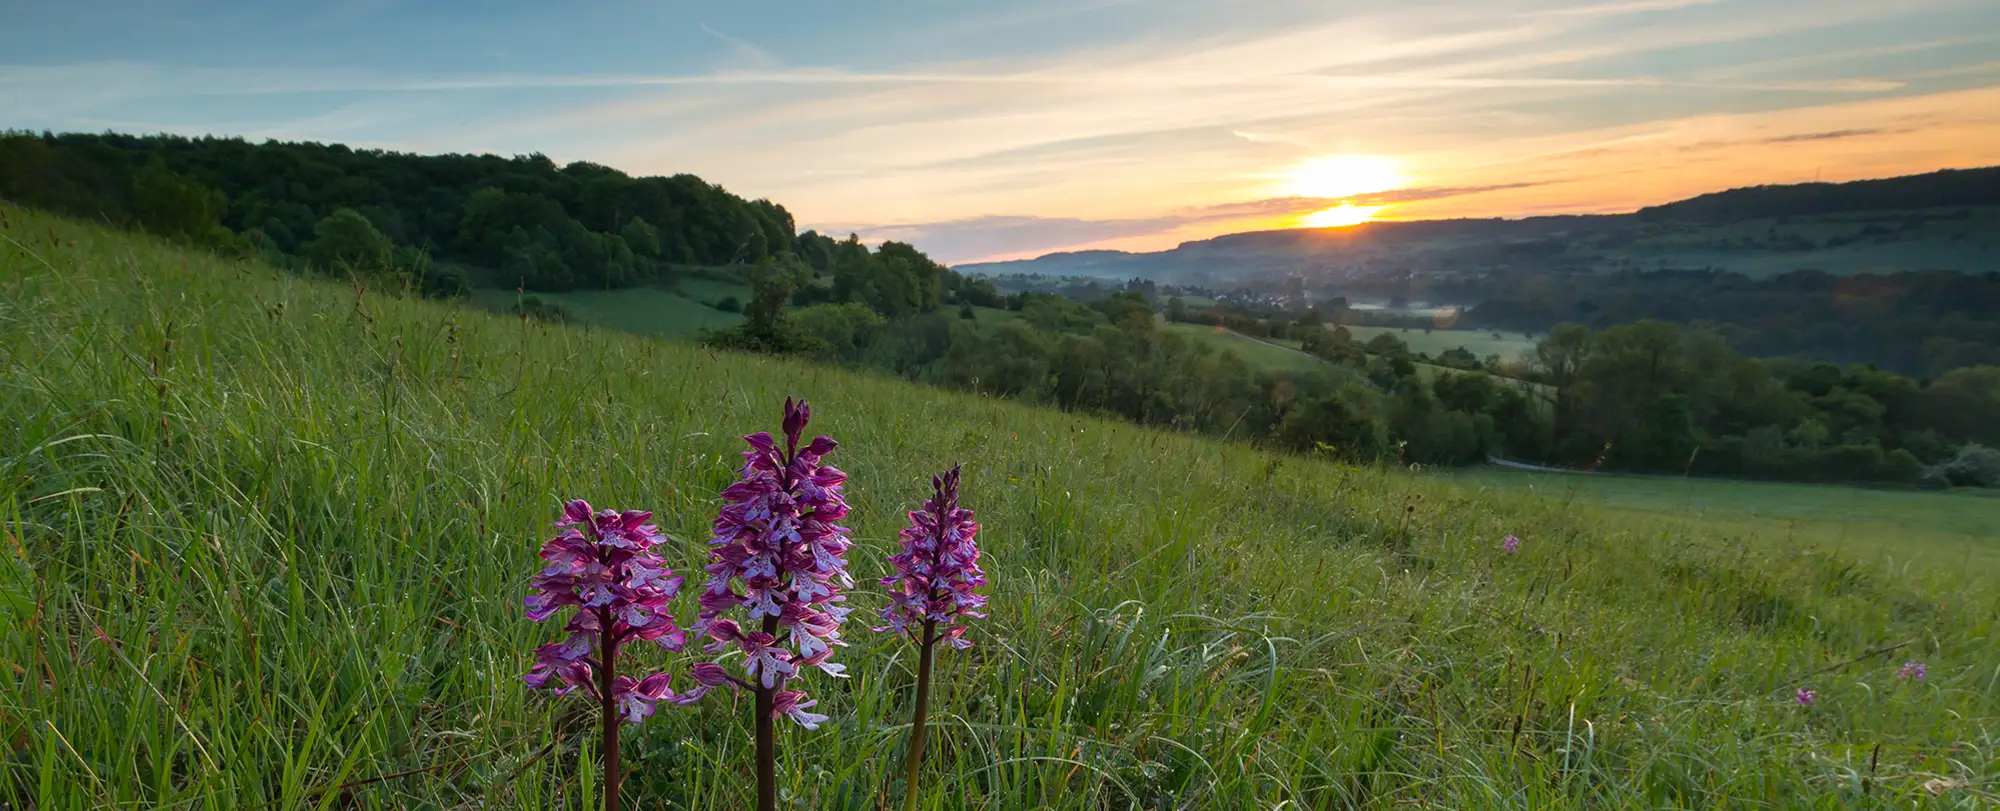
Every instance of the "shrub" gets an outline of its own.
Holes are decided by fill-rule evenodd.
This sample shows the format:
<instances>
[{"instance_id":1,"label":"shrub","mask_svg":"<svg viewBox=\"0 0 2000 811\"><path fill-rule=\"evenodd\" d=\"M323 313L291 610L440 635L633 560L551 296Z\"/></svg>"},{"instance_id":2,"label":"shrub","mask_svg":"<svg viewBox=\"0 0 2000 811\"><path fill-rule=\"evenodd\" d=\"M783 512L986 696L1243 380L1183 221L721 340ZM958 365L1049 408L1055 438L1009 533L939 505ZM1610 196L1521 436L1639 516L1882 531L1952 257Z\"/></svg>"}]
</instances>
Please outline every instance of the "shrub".
<instances>
[{"instance_id":1,"label":"shrub","mask_svg":"<svg viewBox=\"0 0 2000 811\"><path fill-rule=\"evenodd\" d=\"M544 300L537 296L529 295L521 299L512 309L513 313L529 320L548 322L561 322L570 320L566 309L558 303Z\"/></svg>"},{"instance_id":2,"label":"shrub","mask_svg":"<svg viewBox=\"0 0 2000 811\"><path fill-rule=\"evenodd\" d=\"M1932 469L1931 474L1954 486L1989 487L2000 487L2000 449L1985 447L1974 442L1961 447L1953 458Z\"/></svg>"}]
</instances>

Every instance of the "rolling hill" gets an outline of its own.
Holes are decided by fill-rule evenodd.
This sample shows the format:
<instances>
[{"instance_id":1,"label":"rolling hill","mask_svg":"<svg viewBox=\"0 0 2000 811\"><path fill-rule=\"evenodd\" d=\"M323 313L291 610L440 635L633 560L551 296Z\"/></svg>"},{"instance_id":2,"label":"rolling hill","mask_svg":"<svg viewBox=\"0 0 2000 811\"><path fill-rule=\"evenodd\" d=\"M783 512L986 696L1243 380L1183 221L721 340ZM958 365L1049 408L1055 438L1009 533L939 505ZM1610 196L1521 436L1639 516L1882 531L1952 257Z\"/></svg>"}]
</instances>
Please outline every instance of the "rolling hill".
<instances>
[{"instance_id":1,"label":"rolling hill","mask_svg":"<svg viewBox=\"0 0 2000 811\"><path fill-rule=\"evenodd\" d=\"M1230 234L1149 253L1096 250L1049 254L1035 259L958 265L961 272L996 275L1017 273L1145 280L1219 288L1271 286L1297 274L1311 283L1359 286L1414 278L1457 279L1497 270L1538 268L1562 272L1673 269L1717 269L1760 278L1808 268L1839 275L1925 270L1979 272L2000 269L2000 166L1875 180L1744 188L1709 194L1624 214L1423 221L1384 221L1343 228L1299 229Z\"/></svg>"},{"instance_id":2,"label":"rolling hill","mask_svg":"<svg viewBox=\"0 0 2000 811\"><path fill-rule=\"evenodd\" d=\"M930 473L962 461L991 576L991 616L973 627L974 649L946 657L932 699L940 745L924 805L999 809L1234 808L1974 807L1993 798L2000 597L1986 536L1843 533L1839 552L1804 545L1785 520L1627 512L1558 493L1455 483L1399 468L1359 468L781 359L513 318L298 276L32 211L0 211L0 807L580 808L592 801L588 720L519 681L549 629L524 620L519 602L561 498L656 511L676 569L699 568L719 489L732 480L743 433L774 427L785 396L806 396L849 478L856 580L871 585ZM828 724L781 734L780 789L802 808L869 808L886 804L912 678L910 652L898 638L856 629L838 656L854 677L816 690ZM627 737L625 794L640 807L741 808L750 761L750 708L725 696L656 717ZM1902 660L1928 663L1926 681L1897 680ZM849 605L872 613L883 598L863 584Z\"/></svg>"}]
</instances>

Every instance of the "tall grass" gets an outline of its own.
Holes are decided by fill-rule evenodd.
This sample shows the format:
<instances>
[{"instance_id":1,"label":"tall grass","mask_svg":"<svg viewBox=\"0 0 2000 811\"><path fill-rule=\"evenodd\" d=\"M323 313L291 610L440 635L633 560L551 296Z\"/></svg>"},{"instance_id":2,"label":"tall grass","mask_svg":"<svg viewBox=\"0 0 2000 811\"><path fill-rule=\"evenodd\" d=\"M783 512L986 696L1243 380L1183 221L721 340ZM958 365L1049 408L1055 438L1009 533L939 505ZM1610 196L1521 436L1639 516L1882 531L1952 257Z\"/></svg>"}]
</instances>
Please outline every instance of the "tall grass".
<instances>
[{"instance_id":1,"label":"tall grass","mask_svg":"<svg viewBox=\"0 0 2000 811\"><path fill-rule=\"evenodd\" d=\"M297 278L8 207L0 250L0 805L15 808L588 808L597 803L587 708L525 691L518 678L546 630L521 618L520 602L549 518L566 495L656 510L680 569L698 569L716 491L731 479L742 432L771 423L785 395L807 396L851 478L857 580L881 576L905 507L921 498L927 473L965 461L965 504L981 512L993 614L972 631L979 647L941 660L921 808L1879 807L1988 807L1999 788L2000 652L1994 572L1903 567L1744 541L1685 522L1653 524L1582 505L1462 487L1386 469L1359 469L797 363L516 320ZM898 638L855 632L850 680L814 694L834 720L817 733L781 733L781 798L797 808L874 808L901 800L897 778L915 664ZM749 707L724 699L657 717L628 736L626 797L638 808L727 809L748 805ZM1905 657L1930 663L1928 682L1900 684L1891 675ZM1803 710L1786 697L1804 673L1820 704ZM1518 556L1498 551L1508 533L1526 539Z\"/></svg>"}]
</instances>

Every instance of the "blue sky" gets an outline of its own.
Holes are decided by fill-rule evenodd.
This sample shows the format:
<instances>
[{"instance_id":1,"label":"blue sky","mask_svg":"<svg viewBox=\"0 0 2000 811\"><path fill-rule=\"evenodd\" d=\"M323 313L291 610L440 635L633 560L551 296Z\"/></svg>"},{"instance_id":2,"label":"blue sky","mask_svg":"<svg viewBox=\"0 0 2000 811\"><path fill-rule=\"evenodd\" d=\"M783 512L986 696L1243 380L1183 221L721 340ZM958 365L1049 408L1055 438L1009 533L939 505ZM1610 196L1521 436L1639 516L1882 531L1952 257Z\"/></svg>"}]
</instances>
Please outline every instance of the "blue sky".
<instances>
[{"instance_id":1,"label":"blue sky","mask_svg":"<svg viewBox=\"0 0 2000 811\"><path fill-rule=\"evenodd\" d=\"M952 262L1087 247L1150 249L1224 232L1284 226L1342 201L1301 193L1300 169L1328 156L1360 156L1395 167L1396 183L1342 199L1382 217L1511 216L1561 211L1615 211L1738 184L1849 179L2000 162L2000 1L1962 0L1775 2L1768 0L1505 0L1479 3L1129 2L463 3L374 1L341 3L109 2L13 3L0 30L0 127L221 134L340 142L422 152L546 153L559 161L592 160L639 174L693 172L739 193L785 203L804 227L908 239Z\"/></svg>"}]
</instances>

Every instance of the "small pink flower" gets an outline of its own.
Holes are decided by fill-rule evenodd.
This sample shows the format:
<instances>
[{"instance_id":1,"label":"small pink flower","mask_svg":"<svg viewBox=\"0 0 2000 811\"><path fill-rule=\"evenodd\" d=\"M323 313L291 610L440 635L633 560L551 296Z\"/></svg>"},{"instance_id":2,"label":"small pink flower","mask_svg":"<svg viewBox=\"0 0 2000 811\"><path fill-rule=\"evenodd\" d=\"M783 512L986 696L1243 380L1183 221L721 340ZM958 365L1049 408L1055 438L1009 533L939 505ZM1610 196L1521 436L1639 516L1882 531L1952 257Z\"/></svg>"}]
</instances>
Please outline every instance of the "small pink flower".
<instances>
[{"instance_id":1,"label":"small pink flower","mask_svg":"<svg viewBox=\"0 0 2000 811\"><path fill-rule=\"evenodd\" d=\"M1815 690L1807 688L1798 688L1795 693L1795 700L1801 707L1811 707L1815 705L1816 697L1817 694Z\"/></svg>"},{"instance_id":2,"label":"small pink flower","mask_svg":"<svg viewBox=\"0 0 2000 811\"><path fill-rule=\"evenodd\" d=\"M1509 554L1514 554L1518 552L1521 542L1519 538L1513 535L1507 535L1503 541L1503 551Z\"/></svg>"},{"instance_id":3,"label":"small pink flower","mask_svg":"<svg viewBox=\"0 0 2000 811\"><path fill-rule=\"evenodd\" d=\"M1909 661L1904 664L1897 673L1897 678L1910 681L1924 681L1928 672L1925 664L1914 661Z\"/></svg>"}]
</instances>

